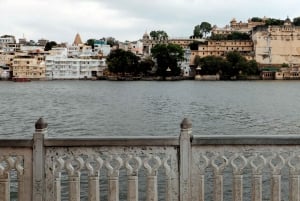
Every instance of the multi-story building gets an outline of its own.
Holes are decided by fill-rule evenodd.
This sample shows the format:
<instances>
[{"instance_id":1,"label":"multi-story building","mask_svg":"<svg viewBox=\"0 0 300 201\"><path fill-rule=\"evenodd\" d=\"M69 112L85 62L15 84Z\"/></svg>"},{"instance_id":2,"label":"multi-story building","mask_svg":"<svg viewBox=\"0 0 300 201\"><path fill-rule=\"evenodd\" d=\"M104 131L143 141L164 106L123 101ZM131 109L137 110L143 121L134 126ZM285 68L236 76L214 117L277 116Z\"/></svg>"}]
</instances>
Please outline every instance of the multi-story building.
<instances>
[{"instance_id":1,"label":"multi-story building","mask_svg":"<svg viewBox=\"0 0 300 201\"><path fill-rule=\"evenodd\" d=\"M13 63L13 58L15 57L15 53L0 52L0 66L6 66L11 67Z\"/></svg>"},{"instance_id":2,"label":"multi-story building","mask_svg":"<svg viewBox=\"0 0 300 201\"><path fill-rule=\"evenodd\" d=\"M249 18L247 22L243 22L241 21L239 22L234 18L230 21L230 25L226 25L225 27L221 28L220 28L215 25L212 29L212 34L216 34L225 35L231 34L232 32L236 32L249 33L253 28L257 26L264 25L267 18L265 17L261 20L263 21L253 21L250 19Z\"/></svg>"},{"instance_id":3,"label":"multi-story building","mask_svg":"<svg viewBox=\"0 0 300 201\"><path fill-rule=\"evenodd\" d=\"M211 56L218 56L225 57L227 52L236 51L240 52L245 58L249 60L253 59L254 56L253 51L253 42L250 40L220 40L222 41L214 40L208 40L198 45L198 50L192 50L191 53L191 57L190 64L194 66L194 59L196 55L200 56L202 59L202 57Z\"/></svg>"},{"instance_id":4,"label":"multi-story building","mask_svg":"<svg viewBox=\"0 0 300 201\"><path fill-rule=\"evenodd\" d=\"M0 36L0 45L14 43L16 43L15 37L10 35L2 35L4 36Z\"/></svg>"},{"instance_id":5,"label":"multi-story building","mask_svg":"<svg viewBox=\"0 0 300 201\"><path fill-rule=\"evenodd\" d=\"M59 55L52 55L46 56L46 78L51 80L52 79L89 79L96 78L102 76L103 76L103 72L106 67L106 62L104 58L100 59L86 58L81 58L77 57L77 58L68 57L63 53Z\"/></svg>"},{"instance_id":6,"label":"multi-story building","mask_svg":"<svg viewBox=\"0 0 300 201\"><path fill-rule=\"evenodd\" d=\"M285 21L284 25L280 26L260 26L253 29L252 39L253 39L255 55L255 60L262 66L276 66L280 67L283 64L287 64L291 67L300 65L300 26L296 26L292 25L291 20L287 18Z\"/></svg>"},{"instance_id":7,"label":"multi-story building","mask_svg":"<svg viewBox=\"0 0 300 201\"><path fill-rule=\"evenodd\" d=\"M45 66L44 57L42 56L32 56L22 53L24 54L19 54L14 57L13 60L12 68L13 74L13 78L25 78L35 80L44 80L45 78Z\"/></svg>"}]
</instances>

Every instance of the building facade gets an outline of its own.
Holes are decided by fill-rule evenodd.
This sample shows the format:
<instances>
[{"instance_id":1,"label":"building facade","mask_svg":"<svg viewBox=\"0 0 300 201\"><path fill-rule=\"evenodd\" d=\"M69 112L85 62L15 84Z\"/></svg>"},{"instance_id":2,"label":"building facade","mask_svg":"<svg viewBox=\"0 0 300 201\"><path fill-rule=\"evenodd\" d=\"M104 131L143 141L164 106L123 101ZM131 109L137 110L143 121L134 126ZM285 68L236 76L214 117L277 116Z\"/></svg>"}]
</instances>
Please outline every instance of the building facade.
<instances>
[{"instance_id":1,"label":"building facade","mask_svg":"<svg viewBox=\"0 0 300 201\"><path fill-rule=\"evenodd\" d=\"M13 74L13 78L26 78L34 80L44 80L45 78L45 73L46 69L45 66L44 57L42 56L32 56L25 54L21 55L20 53L20 55L16 55L13 60L12 69Z\"/></svg>"},{"instance_id":2,"label":"building facade","mask_svg":"<svg viewBox=\"0 0 300 201\"><path fill-rule=\"evenodd\" d=\"M255 60L262 66L276 66L280 67L284 64L288 64L291 67L300 65L300 26L294 26L289 19L286 19L284 25L280 26L271 26L257 27L253 29L252 39L253 39L255 55Z\"/></svg>"},{"instance_id":3,"label":"building facade","mask_svg":"<svg viewBox=\"0 0 300 201\"><path fill-rule=\"evenodd\" d=\"M48 80L57 79L91 79L103 76L103 72L106 67L106 62L104 58L100 59L84 58L69 58L64 56L58 55L54 55L56 56L47 56L45 61L46 65L46 77Z\"/></svg>"},{"instance_id":4,"label":"building facade","mask_svg":"<svg viewBox=\"0 0 300 201\"><path fill-rule=\"evenodd\" d=\"M219 41L215 40L208 40L198 45L198 50L192 50L191 53L190 65L194 65L194 60L197 55L201 57L200 58L208 56L218 56L225 57L227 52L236 51L237 51L247 59L250 60L254 58L253 46L253 42L250 40L223 40Z\"/></svg>"}]
</instances>

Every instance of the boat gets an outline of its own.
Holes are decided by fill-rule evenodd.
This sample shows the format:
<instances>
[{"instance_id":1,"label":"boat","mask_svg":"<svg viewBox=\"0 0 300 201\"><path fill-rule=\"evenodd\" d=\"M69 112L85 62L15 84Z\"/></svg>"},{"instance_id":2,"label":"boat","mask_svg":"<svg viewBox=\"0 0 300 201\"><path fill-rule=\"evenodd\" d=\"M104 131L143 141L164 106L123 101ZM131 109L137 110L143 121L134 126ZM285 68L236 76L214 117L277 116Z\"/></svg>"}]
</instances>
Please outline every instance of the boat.
<instances>
[{"instance_id":1,"label":"boat","mask_svg":"<svg viewBox=\"0 0 300 201\"><path fill-rule=\"evenodd\" d=\"M15 77L14 78L13 76L12 81L17 82L31 82L31 79L27 78Z\"/></svg>"}]
</instances>

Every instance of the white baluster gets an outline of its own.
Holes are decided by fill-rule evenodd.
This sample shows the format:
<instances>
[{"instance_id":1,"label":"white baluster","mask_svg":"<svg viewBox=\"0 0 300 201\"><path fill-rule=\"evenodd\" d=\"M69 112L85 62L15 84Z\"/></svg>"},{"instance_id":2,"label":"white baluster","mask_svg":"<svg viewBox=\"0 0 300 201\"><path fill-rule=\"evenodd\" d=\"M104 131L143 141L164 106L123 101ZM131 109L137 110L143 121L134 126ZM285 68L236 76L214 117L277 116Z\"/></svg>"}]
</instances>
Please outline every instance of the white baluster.
<instances>
[{"instance_id":1,"label":"white baluster","mask_svg":"<svg viewBox=\"0 0 300 201\"><path fill-rule=\"evenodd\" d=\"M254 155L249 158L249 162L251 167L252 167L252 201L262 201L262 171L266 164L266 160L261 154L259 157L257 153L254 154ZM258 163L256 166L255 162Z\"/></svg>"},{"instance_id":2,"label":"white baluster","mask_svg":"<svg viewBox=\"0 0 300 201\"><path fill-rule=\"evenodd\" d=\"M166 178L166 196L165 200L167 201L171 201L173 200L172 196L173 198L172 184L173 176L174 174L171 168L168 163L170 157L168 156L166 156L162 161L163 166L165 170Z\"/></svg>"},{"instance_id":3,"label":"white baluster","mask_svg":"<svg viewBox=\"0 0 300 201\"><path fill-rule=\"evenodd\" d=\"M273 153L273 155L272 156L268 158L268 163L272 171L271 188L271 201L281 201L281 170L284 166L285 164L285 160L281 155L277 153ZM280 162L275 165L272 162L273 159L277 159L276 158L280 160Z\"/></svg>"},{"instance_id":4,"label":"white baluster","mask_svg":"<svg viewBox=\"0 0 300 201\"><path fill-rule=\"evenodd\" d=\"M108 182L108 200L111 201L119 201L119 170L122 166L123 165L123 161L119 156L115 156L114 159L116 162L116 167L111 167L113 166L109 163L113 160L113 156L109 155L106 161L105 162L105 167L107 168L108 172L109 181Z\"/></svg>"},{"instance_id":5,"label":"white baluster","mask_svg":"<svg viewBox=\"0 0 300 201\"><path fill-rule=\"evenodd\" d=\"M9 201L10 199L10 176L9 171L13 168L14 164L14 160L10 157L8 157L0 156L0 199L2 201ZM3 166L1 163L5 163L7 165Z\"/></svg>"},{"instance_id":6,"label":"white baluster","mask_svg":"<svg viewBox=\"0 0 300 201\"><path fill-rule=\"evenodd\" d=\"M202 163L201 162L198 165L199 171L200 171L199 180L199 201L204 201L205 199L205 170L209 165L210 160L209 162L209 160L204 153L200 153L200 162L201 161L202 161ZM202 157L202 160L201 160L201 159Z\"/></svg>"},{"instance_id":7,"label":"white baluster","mask_svg":"<svg viewBox=\"0 0 300 201\"><path fill-rule=\"evenodd\" d=\"M65 162L60 156L59 158L57 158L53 164L53 168L54 182L54 193L55 201L61 201L61 172L64 168Z\"/></svg>"},{"instance_id":8,"label":"white baluster","mask_svg":"<svg viewBox=\"0 0 300 201\"><path fill-rule=\"evenodd\" d=\"M76 157L74 161L77 165L76 170L72 164L73 159L68 159L65 164L65 169L66 169L68 173L69 191L69 201L80 201L80 172L81 170L84 166L84 162L82 158L80 157Z\"/></svg>"},{"instance_id":9,"label":"white baluster","mask_svg":"<svg viewBox=\"0 0 300 201\"><path fill-rule=\"evenodd\" d=\"M144 167L146 168L147 172L147 201L156 201L158 200L157 183L157 177L158 169L161 165L161 161L159 157L157 156L151 156L147 155L149 156L144 160ZM153 167L150 166L149 161L153 159L154 163Z\"/></svg>"},{"instance_id":10,"label":"white baluster","mask_svg":"<svg viewBox=\"0 0 300 201\"><path fill-rule=\"evenodd\" d=\"M99 157L94 156L93 158L89 157L85 165L86 165L86 169L87 169L89 174L88 183L88 187L89 191L88 198L89 201L99 201L100 199L100 192L99 183L100 169L101 169L103 164L103 160ZM91 163L93 161L97 162L94 168Z\"/></svg>"},{"instance_id":11,"label":"white baluster","mask_svg":"<svg viewBox=\"0 0 300 201\"><path fill-rule=\"evenodd\" d=\"M127 170L128 182L128 187L127 200L130 201L138 201L138 172L142 164L140 157L134 157L131 155L129 155L125 163L125 166ZM132 161L134 161L133 166L129 163Z\"/></svg>"},{"instance_id":12,"label":"white baluster","mask_svg":"<svg viewBox=\"0 0 300 201\"><path fill-rule=\"evenodd\" d=\"M247 159L241 154L235 153L230 159L231 166L233 167L233 200L236 201L242 201L243 199L243 170L247 165ZM239 165L235 163L235 159L236 160L240 158L241 159L241 163Z\"/></svg>"},{"instance_id":13,"label":"white baluster","mask_svg":"<svg viewBox=\"0 0 300 201\"><path fill-rule=\"evenodd\" d=\"M17 156L15 163L15 169L17 170L18 180L18 199L19 201L23 200L25 194L24 187L24 169L22 165L23 159L23 157L19 156Z\"/></svg>"},{"instance_id":14,"label":"white baluster","mask_svg":"<svg viewBox=\"0 0 300 201\"><path fill-rule=\"evenodd\" d=\"M214 169L214 201L223 201L223 174L224 170L228 163L228 159L224 156L220 156L220 154L218 153L214 155L211 160L211 164ZM222 163L219 165L216 164L216 160L218 159L222 160Z\"/></svg>"},{"instance_id":15,"label":"white baluster","mask_svg":"<svg viewBox=\"0 0 300 201\"><path fill-rule=\"evenodd\" d=\"M296 157L294 151L288 159L287 163L290 168L290 172L289 185L290 183L289 193L290 201L300 201L300 161L300 157L299 153ZM291 162L295 162L294 164Z\"/></svg>"}]
</instances>

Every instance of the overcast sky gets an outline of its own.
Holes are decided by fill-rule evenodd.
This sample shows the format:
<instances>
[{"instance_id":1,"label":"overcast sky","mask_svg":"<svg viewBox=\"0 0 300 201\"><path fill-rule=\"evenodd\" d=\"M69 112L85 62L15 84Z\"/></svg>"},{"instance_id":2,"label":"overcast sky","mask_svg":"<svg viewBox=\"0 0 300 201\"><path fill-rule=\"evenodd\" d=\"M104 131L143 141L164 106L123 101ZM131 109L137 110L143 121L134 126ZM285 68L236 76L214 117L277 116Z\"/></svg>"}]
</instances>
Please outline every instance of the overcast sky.
<instances>
[{"instance_id":1,"label":"overcast sky","mask_svg":"<svg viewBox=\"0 0 300 201\"><path fill-rule=\"evenodd\" d=\"M199 24L204 21L208 22L219 27L223 27L228 24L233 17L240 21L245 21L249 18L254 17L263 17L265 16L280 19L285 19L288 15L291 19L300 16L299 0L189 0L0 0L0 35L8 34L15 35L17 39L23 37L35 40L42 38L59 42L67 42L72 43L77 32L80 33L82 40L85 41L90 38L99 38L111 36L121 41L129 40L131 41L141 39L145 31L158 30L163 30L167 32L170 37L189 37L192 33L195 25Z\"/></svg>"}]
</instances>

